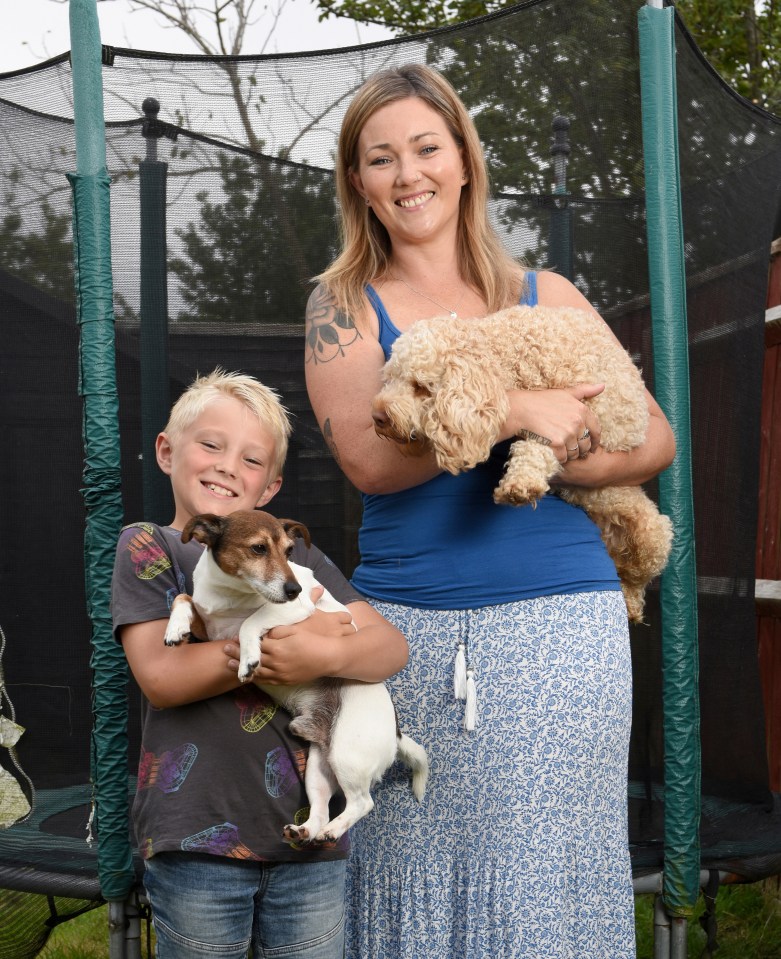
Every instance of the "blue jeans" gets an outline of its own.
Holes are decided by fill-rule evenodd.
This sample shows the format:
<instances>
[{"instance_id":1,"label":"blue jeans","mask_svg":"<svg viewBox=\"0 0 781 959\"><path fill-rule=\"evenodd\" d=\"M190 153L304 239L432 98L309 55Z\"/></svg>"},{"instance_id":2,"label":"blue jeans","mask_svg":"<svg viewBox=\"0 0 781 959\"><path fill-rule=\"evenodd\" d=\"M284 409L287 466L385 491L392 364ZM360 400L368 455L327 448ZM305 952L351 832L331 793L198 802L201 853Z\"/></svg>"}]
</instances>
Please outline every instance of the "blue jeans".
<instances>
[{"instance_id":1,"label":"blue jeans","mask_svg":"<svg viewBox=\"0 0 781 959\"><path fill-rule=\"evenodd\" d=\"M304 959L344 959L344 861L301 863L264 863L236 860L212 855L171 852L158 854L146 861L144 883L152 909L157 946L157 959L204 959L209 956L224 959L244 959L251 945L253 959L275 959L279 957L300 957Z\"/></svg>"}]
</instances>

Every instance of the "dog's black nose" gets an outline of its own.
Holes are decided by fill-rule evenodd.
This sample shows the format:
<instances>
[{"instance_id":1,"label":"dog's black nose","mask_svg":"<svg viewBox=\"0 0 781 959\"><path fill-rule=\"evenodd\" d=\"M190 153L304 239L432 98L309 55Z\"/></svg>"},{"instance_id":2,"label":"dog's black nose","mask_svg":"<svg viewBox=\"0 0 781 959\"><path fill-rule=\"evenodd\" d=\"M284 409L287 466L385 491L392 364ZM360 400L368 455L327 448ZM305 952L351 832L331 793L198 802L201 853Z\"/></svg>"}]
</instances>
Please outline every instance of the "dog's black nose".
<instances>
[{"instance_id":1,"label":"dog's black nose","mask_svg":"<svg viewBox=\"0 0 781 959\"><path fill-rule=\"evenodd\" d=\"M297 598L301 591L301 586L296 580L290 580L285 583L284 590L287 601L291 601Z\"/></svg>"}]
</instances>

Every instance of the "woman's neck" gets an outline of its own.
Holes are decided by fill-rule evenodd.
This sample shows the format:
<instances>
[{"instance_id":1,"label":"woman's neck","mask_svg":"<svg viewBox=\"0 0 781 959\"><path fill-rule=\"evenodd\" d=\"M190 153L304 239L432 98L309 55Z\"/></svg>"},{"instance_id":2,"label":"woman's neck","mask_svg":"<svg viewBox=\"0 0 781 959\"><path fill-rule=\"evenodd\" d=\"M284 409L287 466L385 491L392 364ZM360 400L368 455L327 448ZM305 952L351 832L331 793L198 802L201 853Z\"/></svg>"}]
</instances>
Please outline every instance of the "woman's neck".
<instances>
[{"instance_id":1,"label":"woman's neck","mask_svg":"<svg viewBox=\"0 0 781 959\"><path fill-rule=\"evenodd\" d=\"M455 249L452 244L438 244L437 246L429 245L394 245L388 269L388 278L394 278L409 282L414 286L446 286L462 281Z\"/></svg>"}]
</instances>

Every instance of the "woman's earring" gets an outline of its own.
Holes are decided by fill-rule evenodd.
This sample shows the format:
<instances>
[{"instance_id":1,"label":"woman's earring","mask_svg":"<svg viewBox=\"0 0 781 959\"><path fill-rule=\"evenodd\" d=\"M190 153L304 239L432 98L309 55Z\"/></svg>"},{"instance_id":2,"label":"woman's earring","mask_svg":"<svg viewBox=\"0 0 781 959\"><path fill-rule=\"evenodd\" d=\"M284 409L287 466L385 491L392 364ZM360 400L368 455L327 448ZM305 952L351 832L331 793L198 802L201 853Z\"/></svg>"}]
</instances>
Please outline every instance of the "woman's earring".
<instances>
[{"instance_id":1,"label":"woman's earring","mask_svg":"<svg viewBox=\"0 0 781 959\"><path fill-rule=\"evenodd\" d=\"M369 198L366 196L365 195L364 200L366 205L369 206L371 205L370 202Z\"/></svg>"}]
</instances>

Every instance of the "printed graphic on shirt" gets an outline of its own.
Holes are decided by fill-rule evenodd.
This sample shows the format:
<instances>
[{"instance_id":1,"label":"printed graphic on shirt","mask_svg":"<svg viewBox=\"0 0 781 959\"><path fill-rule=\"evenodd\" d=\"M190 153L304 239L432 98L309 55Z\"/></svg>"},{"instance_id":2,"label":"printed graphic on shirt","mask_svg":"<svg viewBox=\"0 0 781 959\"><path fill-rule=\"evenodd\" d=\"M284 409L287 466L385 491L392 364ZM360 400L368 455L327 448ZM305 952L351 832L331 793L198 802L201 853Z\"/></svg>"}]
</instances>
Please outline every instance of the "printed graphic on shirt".
<instances>
[{"instance_id":1,"label":"printed graphic on shirt","mask_svg":"<svg viewBox=\"0 0 781 959\"><path fill-rule=\"evenodd\" d=\"M266 694L253 685L247 685L237 690L235 696L235 703L240 712L240 721L242 729L249 733L256 733L263 729L275 714L278 708L277 704Z\"/></svg>"},{"instance_id":2,"label":"printed graphic on shirt","mask_svg":"<svg viewBox=\"0 0 781 959\"><path fill-rule=\"evenodd\" d=\"M142 749L138 775L138 790L154 787L165 793L177 792L185 780L198 754L198 748L193 743L186 743L158 756L151 752Z\"/></svg>"},{"instance_id":3,"label":"printed graphic on shirt","mask_svg":"<svg viewBox=\"0 0 781 959\"><path fill-rule=\"evenodd\" d=\"M285 796L293 789L298 787L300 781L303 777L306 764L306 753L304 749L296 750L292 756L284 747L276 747L267 754L265 766L265 783L268 794L274 798L280 798Z\"/></svg>"},{"instance_id":4,"label":"printed graphic on shirt","mask_svg":"<svg viewBox=\"0 0 781 959\"><path fill-rule=\"evenodd\" d=\"M258 861L262 859L239 840L238 829L233 823L226 822L208 828L186 838L182 840L181 847L182 851L207 853L232 858Z\"/></svg>"},{"instance_id":5,"label":"printed graphic on shirt","mask_svg":"<svg viewBox=\"0 0 781 959\"><path fill-rule=\"evenodd\" d=\"M154 578L171 567L171 560L158 543L153 538L153 527L147 524L140 524L137 532L128 542L127 547L131 555L131 559L137 578L148 581Z\"/></svg>"}]
</instances>

